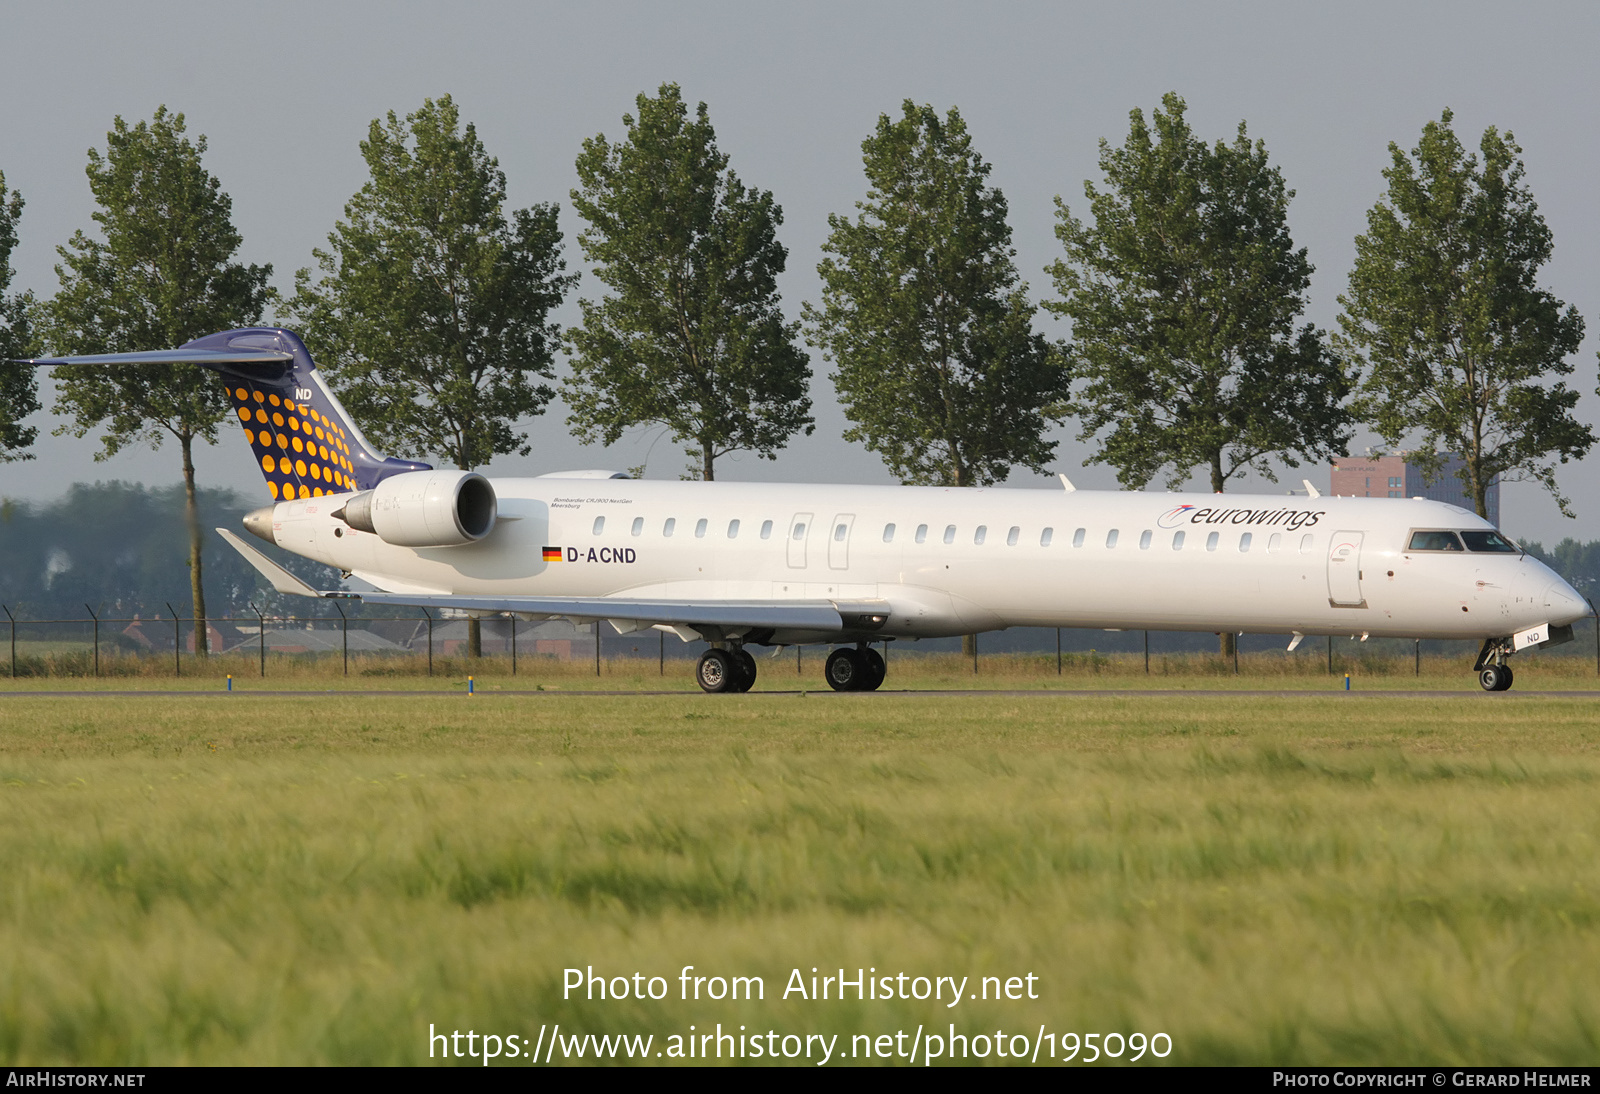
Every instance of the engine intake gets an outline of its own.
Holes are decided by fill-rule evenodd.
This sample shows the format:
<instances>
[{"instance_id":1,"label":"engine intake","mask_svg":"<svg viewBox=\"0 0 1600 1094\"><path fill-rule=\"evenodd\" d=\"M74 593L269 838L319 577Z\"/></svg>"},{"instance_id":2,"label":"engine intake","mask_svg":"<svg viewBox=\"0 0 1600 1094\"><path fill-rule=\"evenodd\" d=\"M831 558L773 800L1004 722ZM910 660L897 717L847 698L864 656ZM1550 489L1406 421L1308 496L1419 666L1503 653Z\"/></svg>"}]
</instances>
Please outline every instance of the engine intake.
<instances>
[{"instance_id":1,"label":"engine intake","mask_svg":"<svg viewBox=\"0 0 1600 1094\"><path fill-rule=\"evenodd\" d=\"M384 479L375 489L354 494L343 507L332 514L353 529L373 533L391 545L407 547L438 547L460 545L481 540L492 531L496 521L497 499L489 481L475 472L434 470L403 473Z\"/></svg>"}]
</instances>

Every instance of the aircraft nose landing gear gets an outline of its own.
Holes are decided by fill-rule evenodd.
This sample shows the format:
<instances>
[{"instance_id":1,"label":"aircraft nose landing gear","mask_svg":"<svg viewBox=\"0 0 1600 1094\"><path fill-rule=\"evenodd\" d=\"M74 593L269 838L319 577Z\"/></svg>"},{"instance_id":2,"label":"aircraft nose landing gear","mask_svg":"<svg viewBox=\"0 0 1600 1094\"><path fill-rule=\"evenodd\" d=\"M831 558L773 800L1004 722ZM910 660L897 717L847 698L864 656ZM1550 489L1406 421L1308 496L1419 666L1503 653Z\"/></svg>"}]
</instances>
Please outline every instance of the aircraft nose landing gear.
<instances>
[{"instance_id":1,"label":"aircraft nose landing gear","mask_svg":"<svg viewBox=\"0 0 1600 1094\"><path fill-rule=\"evenodd\" d=\"M1478 675L1480 686L1487 692L1502 692L1511 688L1514 676L1513 671L1506 661L1511 652L1510 640L1486 639L1474 667Z\"/></svg>"},{"instance_id":2,"label":"aircraft nose landing gear","mask_svg":"<svg viewBox=\"0 0 1600 1094\"><path fill-rule=\"evenodd\" d=\"M1512 686L1514 675L1510 666L1490 664L1479 671L1479 681L1481 686L1485 691L1492 692L1506 691Z\"/></svg>"}]
</instances>

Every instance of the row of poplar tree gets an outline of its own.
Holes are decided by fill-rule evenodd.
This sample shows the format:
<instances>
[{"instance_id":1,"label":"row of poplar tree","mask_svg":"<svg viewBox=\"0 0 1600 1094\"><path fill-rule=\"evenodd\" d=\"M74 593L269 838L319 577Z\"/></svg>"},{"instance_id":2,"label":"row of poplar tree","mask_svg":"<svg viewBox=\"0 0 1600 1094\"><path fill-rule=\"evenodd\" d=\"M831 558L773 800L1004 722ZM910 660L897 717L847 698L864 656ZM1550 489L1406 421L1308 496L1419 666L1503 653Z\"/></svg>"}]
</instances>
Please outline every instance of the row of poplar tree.
<instances>
[{"instance_id":1,"label":"row of poplar tree","mask_svg":"<svg viewBox=\"0 0 1600 1094\"><path fill-rule=\"evenodd\" d=\"M1124 143L1100 142L1102 181L1085 183L1085 217L1057 198L1057 235L1065 255L1048 269L1059 298L1035 304L1016 271L1007 206L959 115L908 101L862 143L868 190L855 215L830 215L819 299L786 322L776 282L787 262L773 193L745 186L720 150L704 103L691 112L675 84L623 115L624 138L586 140L577 159L578 243L604 294L580 301L581 323L562 331L550 318L578 281L566 268L555 203L507 211L504 175L448 96L373 122L360 148L371 174L286 298L270 286L271 266L239 264L229 196L200 163L207 144L164 108L131 128L120 117L87 166L97 228L60 246L59 291L47 300L7 291L23 198L0 185L0 359L164 348L275 314L300 331L341 398L375 441L403 455L430 454L467 469L531 448L519 425L554 398L554 359L564 348L571 372L560 384L575 434L610 445L631 427L664 426L691 456L690 477L713 479L718 457L741 450L772 459L797 432L812 432L809 344L828 359L851 439L876 452L903 483L963 486L1001 482L1016 465L1043 472L1055 453L1050 428L1073 417L1128 488L1205 473L1216 492L1241 473L1341 456L1360 422L1393 444L1410 437L1422 464L1459 452L1466 491L1479 506L1494 479L1534 478L1567 510L1554 467L1586 453L1597 438L1572 412L1580 393L1563 382L1584 333L1581 316L1536 283L1553 247L1511 134L1488 128L1473 155L1457 138L1446 110L1409 153L1392 143L1386 190L1369 212L1334 335L1302 323L1313 266L1287 230L1291 190L1242 122L1232 140L1198 138L1174 93L1147 117L1136 108ZM57 368L58 412L76 436L100 429L102 459L130 444L177 441L193 515L193 442L213 442L228 410L221 388L178 366L129 370ZM0 459L27 458L38 394L31 369L0 365ZM198 521L189 521L195 616L204 618ZM1039 307L1071 322L1070 340L1053 342L1034 328Z\"/></svg>"}]
</instances>

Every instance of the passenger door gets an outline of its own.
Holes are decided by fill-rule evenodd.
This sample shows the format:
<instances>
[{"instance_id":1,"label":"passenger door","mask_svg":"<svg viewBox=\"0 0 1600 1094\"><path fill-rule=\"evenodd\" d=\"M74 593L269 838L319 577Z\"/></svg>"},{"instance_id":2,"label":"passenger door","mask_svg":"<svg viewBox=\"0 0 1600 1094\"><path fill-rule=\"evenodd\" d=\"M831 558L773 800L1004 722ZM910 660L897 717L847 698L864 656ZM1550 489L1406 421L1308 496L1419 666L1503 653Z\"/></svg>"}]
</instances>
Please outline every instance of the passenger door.
<instances>
[{"instance_id":1,"label":"passenger door","mask_svg":"<svg viewBox=\"0 0 1600 1094\"><path fill-rule=\"evenodd\" d=\"M804 569L807 565L806 544L810 531L813 515L809 513L798 513L792 517L787 536L787 563L790 568Z\"/></svg>"},{"instance_id":2,"label":"passenger door","mask_svg":"<svg viewBox=\"0 0 1600 1094\"><path fill-rule=\"evenodd\" d=\"M1337 607L1366 608L1366 602L1362 593L1361 576L1361 548L1365 533L1359 531L1338 531L1332 536L1327 565L1327 577L1330 605Z\"/></svg>"},{"instance_id":3,"label":"passenger door","mask_svg":"<svg viewBox=\"0 0 1600 1094\"><path fill-rule=\"evenodd\" d=\"M854 520L854 514L838 514L833 520L828 531L828 548L829 568L836 570L848 569L849 559L849 542Z\"/></svg>"}]
</instances>

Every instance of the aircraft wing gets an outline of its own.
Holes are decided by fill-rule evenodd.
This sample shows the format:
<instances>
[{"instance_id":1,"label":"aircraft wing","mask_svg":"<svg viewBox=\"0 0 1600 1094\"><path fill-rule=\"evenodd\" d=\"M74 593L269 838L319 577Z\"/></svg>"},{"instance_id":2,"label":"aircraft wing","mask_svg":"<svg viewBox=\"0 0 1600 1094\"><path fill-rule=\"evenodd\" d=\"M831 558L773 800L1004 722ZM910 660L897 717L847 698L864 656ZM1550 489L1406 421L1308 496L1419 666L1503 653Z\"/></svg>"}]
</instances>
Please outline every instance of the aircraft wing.
<instances>
[{"instance_id":1,"label":"aircraft wing","mask_svg":"<svg viewBox=\"0 0 1600 1094\"><path fill-rule=\"evenodd\" d=\"M845 615L830 601L767 600L681 601L606 597L584 598L575 597L487 596L362 592L325 595L360 599L366 602L481 612L498 612L563 617L579 622L609 620L619 624L660 625L706 630L734 631L773 628L835 632L845 629ZM637 627L618 626L624 633Z\"/></svg>"},{"instance_id":2,"label":"aircraft wing","mask_svg":"<svg viewBox=\"0 0 1600 1094\"><path fill-rule=\"evenodd\" d=\"M489 613L507 613L566 618L578 622L609 620L623 633L658 624L673 627L687 640L699 635L710 637L753 630L778 629L837 633L846 630L875 630L887 620L888 606L880 602L845 603L843 608L829 600L670 600L615 597L542 597L536 596L320 591L310 587L228 530L215 530L281 592L318 598L359 599L365 602Z\"/></svg>"}]
</instances>

